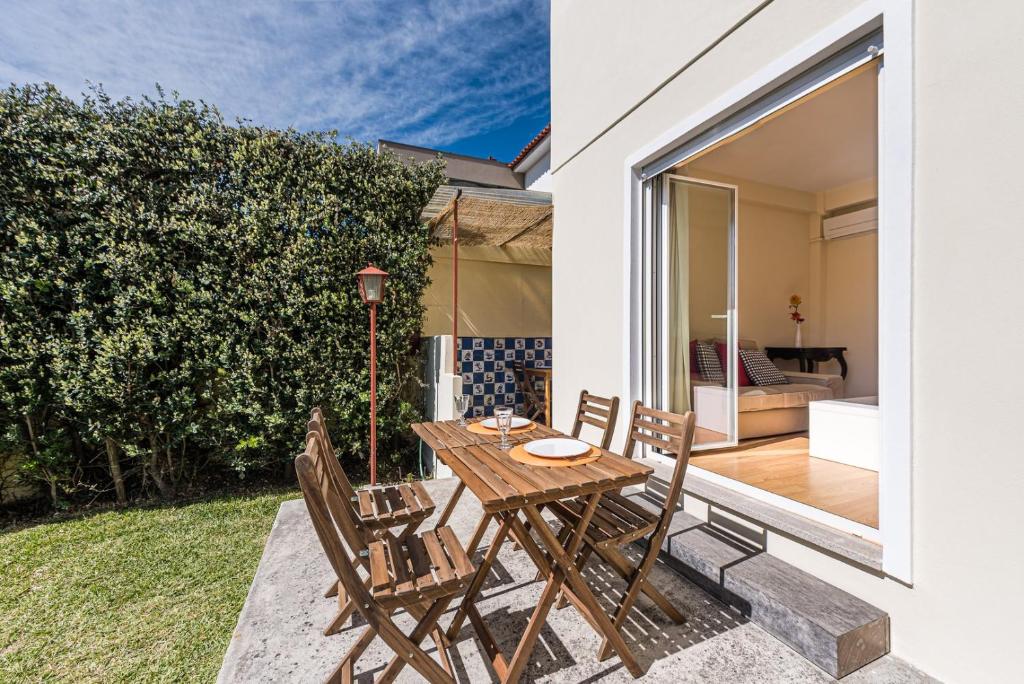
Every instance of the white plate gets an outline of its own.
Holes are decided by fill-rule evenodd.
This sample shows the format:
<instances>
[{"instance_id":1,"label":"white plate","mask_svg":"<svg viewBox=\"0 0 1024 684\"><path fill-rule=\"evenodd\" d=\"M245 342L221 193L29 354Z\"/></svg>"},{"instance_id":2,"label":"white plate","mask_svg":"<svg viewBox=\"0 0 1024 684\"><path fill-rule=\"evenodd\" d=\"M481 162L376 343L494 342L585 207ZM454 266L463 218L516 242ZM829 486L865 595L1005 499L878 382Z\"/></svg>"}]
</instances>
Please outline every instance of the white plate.
<instances>
[{"instance_id":1,"label":"white plate","mask_svg":"<svg viewBox=\"0 0 1024 684\"><path fill-rule=\"evenodd\" d=\"M511 428L514 429L525 427L531 424L530 420L523 417L513 416ZM493 417L482 420L481 423L486 428L498 430L497 419Z\"/></svg>"},{"instance_id":2,"label":"white plate","mask_svg":"<svg viewBox=\"0 0 1024 684\"><path fill-rule=\"evenodd\" d=\"M579 440L564 438L546 438L526 443L523 448L531 455L548 458L569 458L586 454L591 448L589 444Z\"/></svg>"}]
</instances>

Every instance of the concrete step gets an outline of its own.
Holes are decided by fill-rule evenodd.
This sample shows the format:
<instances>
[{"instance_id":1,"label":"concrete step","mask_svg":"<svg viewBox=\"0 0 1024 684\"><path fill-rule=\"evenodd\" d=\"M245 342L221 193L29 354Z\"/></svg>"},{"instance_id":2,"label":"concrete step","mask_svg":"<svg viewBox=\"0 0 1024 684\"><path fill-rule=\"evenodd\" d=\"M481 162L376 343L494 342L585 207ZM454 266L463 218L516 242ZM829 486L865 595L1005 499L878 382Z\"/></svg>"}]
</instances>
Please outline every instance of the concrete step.
<instances>
[{"instance_id":1,"label":"concrete step","mask_svg":"<svg viewBox=\"0 0 1024 684\"><path fill-rule=\"evenodd\" d=\"M749 602L751 619L834 677L841 678L889 652L889 617L885 612L825 582L766 553L762 553L725 570L725 589Z\"/></svg>"},{"instance_id":2,"label":"concrete step","mask_svg":"<svg viewBox=\"0 0 1024 684\"><path fill-rule=\"evenodd\" d=\"M701 587L721 598L833 677L841 678L889 652L889 617L885 612L765 552L754 543L718 525L711 525L683 511L677 511L662 550L662 557L667 564ZM654 509L658 502L645 494L631 494L634 501Z\"/></svg>"}]
</instances>

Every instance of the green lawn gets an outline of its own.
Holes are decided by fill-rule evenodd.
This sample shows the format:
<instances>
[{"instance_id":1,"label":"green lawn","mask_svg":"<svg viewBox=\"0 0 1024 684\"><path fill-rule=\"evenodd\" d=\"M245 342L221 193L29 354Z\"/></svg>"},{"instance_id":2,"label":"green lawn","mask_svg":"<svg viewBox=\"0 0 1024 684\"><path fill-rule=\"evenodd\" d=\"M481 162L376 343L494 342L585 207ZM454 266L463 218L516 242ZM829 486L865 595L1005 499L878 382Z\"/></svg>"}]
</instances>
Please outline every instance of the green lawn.
<instances>
[{"instance_id":1,"label":"green lawn","mask_svg":"<svg viewBox=\"0 0 1024 684\"><path fill-rule=\"evenodd\" d=\"M105 512L85 518L36 526L0 534L0 682L40 681L211 681L215 678L280 503L298 493L277 493L226 498L172 507Z\"/></svg>"}]
</instances>

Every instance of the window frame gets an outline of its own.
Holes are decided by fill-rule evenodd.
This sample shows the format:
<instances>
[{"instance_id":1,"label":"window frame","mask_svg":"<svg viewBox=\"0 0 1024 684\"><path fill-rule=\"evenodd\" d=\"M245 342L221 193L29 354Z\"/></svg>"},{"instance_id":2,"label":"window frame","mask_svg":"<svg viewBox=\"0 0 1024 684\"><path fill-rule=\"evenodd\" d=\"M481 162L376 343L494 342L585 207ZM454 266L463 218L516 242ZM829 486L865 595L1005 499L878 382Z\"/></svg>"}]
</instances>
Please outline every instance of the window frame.
<instances>
[{"instance_id":1,"label":"window frame","mask_svg":"<svg viewBox=\"0 0 1024 684\"><path fill-rule=\"evenodd\" d=\"M648 180L687 157L732 134L801 95L800 88L790 88L790 96L774 102L768 95L779 93L884 27L884 48L862 56L864 61L882 54L882 64L879 70L879 179L879 400L882 461L879 472L879 530L857 529L833 519L834 526L881 542L883 573L909 584L913 580L912 389L913 57L912 4L901 0L869 0L807 41L772 62L707 105L635 151L625 160L624 189L627 200L623 244L625 286L622 305L624 317L630 324L623 334L627 356L622 383L630 397L645 399L651 392L645 381L651 367L645 336L652 312L645 310L651 282L644 270L650 248L650 213L655 204ZM815 89L864 62L840 62L837 71L820 79L807 81L803 94ZM820 520L813 507L772 495L783 501L773 503ZM714 481L738 492L764 499L747 485L723 478ZM738 127L722 126L732 118ZM735 117L746 110L754 116ZM762 109L752 109L760 101Z\"/></svg>"}]
</instances>

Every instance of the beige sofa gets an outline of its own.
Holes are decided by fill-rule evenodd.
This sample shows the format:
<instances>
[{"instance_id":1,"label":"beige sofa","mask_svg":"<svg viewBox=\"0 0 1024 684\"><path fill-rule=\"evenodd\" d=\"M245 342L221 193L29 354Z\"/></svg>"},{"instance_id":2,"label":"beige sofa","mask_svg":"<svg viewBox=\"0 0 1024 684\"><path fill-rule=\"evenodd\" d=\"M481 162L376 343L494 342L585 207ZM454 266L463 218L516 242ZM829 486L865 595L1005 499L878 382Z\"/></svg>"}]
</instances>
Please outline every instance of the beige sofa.
<instances>
[{"instance_id":1,"label":"beige sofa","mask_svg":"<svg viewBox=\"0 0 1024 684\"><path fill-rule=\"evenodd\" d=\"M789 379L790 384L766 386L742 386L738 388L738 439L746 439L806 431L809 423L808 404L812 401L844 398L844 381L840 375L783 370L783 374ZM759 349L755 340L741 340L738 345L744 349ZM694 387L714 384L694 379L692 383ZM702 422L698 414L698 425Z\"/></svg>"}]
</instances>

